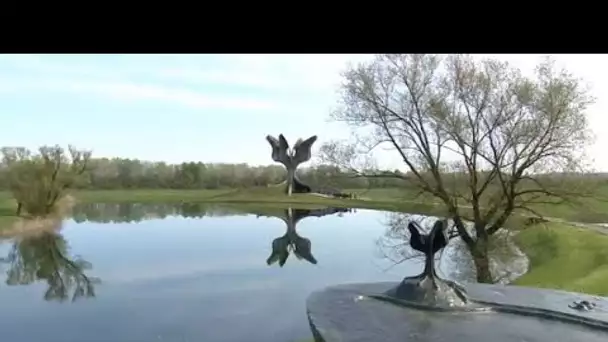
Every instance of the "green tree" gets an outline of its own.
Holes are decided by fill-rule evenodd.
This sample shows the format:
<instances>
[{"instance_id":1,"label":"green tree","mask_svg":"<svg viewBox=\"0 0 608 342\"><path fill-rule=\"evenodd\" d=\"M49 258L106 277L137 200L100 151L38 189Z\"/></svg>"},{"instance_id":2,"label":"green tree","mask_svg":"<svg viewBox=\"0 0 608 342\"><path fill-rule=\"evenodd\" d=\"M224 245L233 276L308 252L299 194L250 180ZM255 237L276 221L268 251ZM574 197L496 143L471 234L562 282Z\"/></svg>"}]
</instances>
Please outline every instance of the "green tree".
<instances>
[{"instance_id":1,"label":"green tree","mask_svg":"<svg viewBox=\"0 0 608 342\"><path fill-rule=\"evenodd\" d=\"M67 154L61 146L44 146L39 148L39 153L35 155L25 148L2 148L3 162L7 168L9 187L18 204L17 213L20 214L22 209L32 216L45 216L51 213L56 209L56 205L65 195L67 190L82 180L81 176L85 172L91 152L78 150L70 145Z\"/></svg>"}]
</instances>

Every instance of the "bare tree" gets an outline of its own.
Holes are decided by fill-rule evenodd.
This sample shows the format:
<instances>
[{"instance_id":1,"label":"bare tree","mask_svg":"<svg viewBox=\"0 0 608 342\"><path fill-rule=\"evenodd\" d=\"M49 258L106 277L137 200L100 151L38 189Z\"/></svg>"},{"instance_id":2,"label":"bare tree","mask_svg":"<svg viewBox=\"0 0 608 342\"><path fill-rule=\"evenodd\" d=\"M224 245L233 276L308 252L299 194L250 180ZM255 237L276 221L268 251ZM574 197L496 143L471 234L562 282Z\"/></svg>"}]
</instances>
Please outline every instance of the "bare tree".
<instances>
[{"instance_id":1,"label":"bare tree","mask_svg":"<svg viewBox=\"0 0 608 342\"><path fill-rule=\"evenodd\" d=\"M538 65L534 77L528 77L507 63L489 59L479 61L470 56L456 55L447 56L398 54L377 56L373 61L349 68L344 75L341 106L332 115L332 119L347 123L357 131L359 139L354 143L332 141L321 148L324 159L366 177L394 177L402 179L423 194L442 203L473 257L479 282L492 282L488 258L488 242L490 237L503 226L514 212L525 211L538 215L533 206L538 203L559 203L580 194L555 177L542 176L548 172L559 173L578 172L584 165L584 151L591 138L585 110L594 101L578 80L564 70L558 70L549 58ZM388 145L406 165L410 172L376 175L363 171L368 163L361 163L375 148ZM473 233L466 232L465 223L469 219L474 225Z\"/></svg>"}]
</instances>

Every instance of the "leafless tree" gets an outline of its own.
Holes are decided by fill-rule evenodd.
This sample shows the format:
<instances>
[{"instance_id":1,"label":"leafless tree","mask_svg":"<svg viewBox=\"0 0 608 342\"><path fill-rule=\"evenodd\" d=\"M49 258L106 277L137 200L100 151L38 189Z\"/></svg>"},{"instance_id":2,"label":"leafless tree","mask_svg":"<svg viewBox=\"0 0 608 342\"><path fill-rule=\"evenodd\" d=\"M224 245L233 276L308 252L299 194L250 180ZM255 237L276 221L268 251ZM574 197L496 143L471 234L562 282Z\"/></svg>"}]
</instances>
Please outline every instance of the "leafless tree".
<instances>
[{"instance_id":1,"label":"leafless tree","mask_svg":"<svg viewBox=\"0 0 608 342\"><path fill-rule=\"evenodd\" d=\"M453 220L461 237L473 257L479 282L492 282L488 259L488 244L490 237L500 229L514 213L523 211L540 215L534 208L539 203L557 203L577 197L581 192L571 177L547 177L547 173L565 174L579 171L585 167L585 148L592 138L585 111L594 100L580 81L564 70L558 70L553 61L546 59L537 66L534 76L526 76L508 63L489 59L479 60L467 55L439 55L397 54L376 56L373 61L350 67L344 74L341 106L331 115L334 120L345 122L355 130L357 142L333 141L321 147L323 159L366 177L396 177L404 180L424 196L433 198L445 206L446 215ZM377 175L368 173L370 152L382 146L389 146L404 163L409 172ZM465 223L468 219L474 224L473 233L466 232Z\"/></svg>"}]
</instances>

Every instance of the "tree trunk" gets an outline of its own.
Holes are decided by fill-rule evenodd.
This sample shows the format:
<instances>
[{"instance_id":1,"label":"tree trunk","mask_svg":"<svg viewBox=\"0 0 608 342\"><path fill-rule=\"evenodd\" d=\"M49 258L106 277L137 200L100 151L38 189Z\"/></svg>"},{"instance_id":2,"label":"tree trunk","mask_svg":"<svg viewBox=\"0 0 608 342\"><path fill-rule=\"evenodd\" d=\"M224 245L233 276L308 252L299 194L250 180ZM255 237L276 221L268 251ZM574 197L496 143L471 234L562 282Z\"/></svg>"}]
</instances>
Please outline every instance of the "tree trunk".
<instances>
[{"instance_id":1,"label":"tree trunk","mask_svg":"<svg viewBox=\"0 0 608 342\"><path fill-rule=\"evenodd\" d=\"M477 282L480 283L493 283L493 279L490 268L489 255L487 245L484 241L480 241L478 240L474 248L470 250L474 264L475 265Z\"/></svg>"},{"instance_id":2,"label":"tree trunk","mask_svg":"<svg viewBox=\"0 0 608 342\"><path fill-rule=\"evenodd\" d=\"M492 277L489 265L489 258L486 254L486 256L473 257L477 276L477 283L493 283L493 277Z\"/></svg>"}]
</instances>

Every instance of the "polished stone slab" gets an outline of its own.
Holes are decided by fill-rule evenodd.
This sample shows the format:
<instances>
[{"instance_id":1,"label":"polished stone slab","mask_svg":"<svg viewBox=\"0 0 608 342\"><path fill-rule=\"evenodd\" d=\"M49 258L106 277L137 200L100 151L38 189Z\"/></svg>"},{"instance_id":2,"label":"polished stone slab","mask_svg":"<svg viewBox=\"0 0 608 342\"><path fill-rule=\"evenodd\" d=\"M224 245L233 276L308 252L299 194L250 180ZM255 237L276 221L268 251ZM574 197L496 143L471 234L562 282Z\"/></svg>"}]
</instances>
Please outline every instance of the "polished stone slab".
<instances>
[{"instance_id":1,"label":"polished stone slab","mask_svg":"<svg viewBox=\"0 0 608 342\"><path fill-rule=\"evenodd\" d=\"M317 341L339 341L344 342L367 341L400 341L437 342L441 341L462 342L468 341L517 342L571 342L580 341L591 342L608 341L608 298L568 292L513 286L478 284L464 284L468 300L484 310L472 311L433 311L388 302L374 297L397 287L399 283L376 283L339 285L312 293L307 302L308 318ZM583 300L596 304L591 310L580 310L573 308L573 303Z\"/></svg>"}]
</instances>

